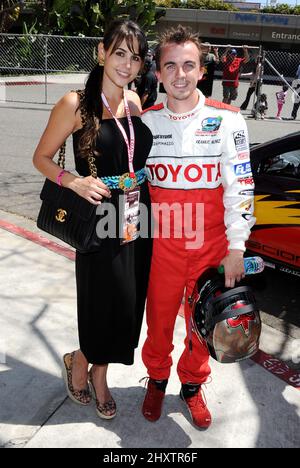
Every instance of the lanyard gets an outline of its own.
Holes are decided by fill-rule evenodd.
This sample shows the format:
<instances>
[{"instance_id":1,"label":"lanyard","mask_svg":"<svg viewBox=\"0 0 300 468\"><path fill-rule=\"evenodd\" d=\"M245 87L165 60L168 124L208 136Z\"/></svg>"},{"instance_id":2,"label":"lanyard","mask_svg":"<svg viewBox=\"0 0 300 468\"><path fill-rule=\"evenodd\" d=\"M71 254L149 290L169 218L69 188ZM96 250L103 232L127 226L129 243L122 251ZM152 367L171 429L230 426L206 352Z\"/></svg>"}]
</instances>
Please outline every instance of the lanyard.
<instances>
[{"instance_id":1,"label":"lanyard","mask_svg":"<svg viewBox=\"0 0 300 468\"><path fill-rule=\"evenodd\" d=\"M127 119L129 127L130 135L130 144L128 138L126 132L120 122L112 112L107 100L103 92L102 91L101 96L102 100L105 106L110 113L114 119L118 127L122 134L126 144L128 153L128 162L130 175L131 179L135 177L133 165L133 161L135 144L135 139L134 130L131 118L130 111L127 100L124 92L124 95L123 93L124 105Z\"/></svg>"}]
</instances>

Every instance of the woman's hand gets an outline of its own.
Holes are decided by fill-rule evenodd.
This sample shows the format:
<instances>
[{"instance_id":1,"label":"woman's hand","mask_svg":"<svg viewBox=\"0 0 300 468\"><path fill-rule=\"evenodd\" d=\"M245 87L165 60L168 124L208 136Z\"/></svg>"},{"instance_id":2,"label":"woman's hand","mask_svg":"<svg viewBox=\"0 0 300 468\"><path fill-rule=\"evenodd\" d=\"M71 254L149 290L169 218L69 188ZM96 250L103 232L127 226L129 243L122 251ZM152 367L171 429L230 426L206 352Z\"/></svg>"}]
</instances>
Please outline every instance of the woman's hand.
<instances>
[{"instance_id":1,"label":"woman's hand","mask_svg":"<svg viewBox=\"0 0 300 468\"><path fill-rule=\"evenodd\" d=\"M232 289L235 285L235 281L239 282L243 278L245 277L243 255L243 251L239 250L230 250L227 256L223 258L223 259L219 264L224 266L225 274L225 286Z\"/></svg>"},{"instance_id":2,"label":"woman's hand","mask_svg":"<svg viewBox=\"0 0 300 468\"><path fill-rule=\"evenodd\" d=\"M100 205L103 197L111 198L111 193L109 188L102 182L100 178L95 178L91 176L82 178L78 177L74 177L74 179L68 183L65 180L63 183L64 186L70 188L79 195L87 200L91 203L95 205Z\"/></svg>"}]
</instances>

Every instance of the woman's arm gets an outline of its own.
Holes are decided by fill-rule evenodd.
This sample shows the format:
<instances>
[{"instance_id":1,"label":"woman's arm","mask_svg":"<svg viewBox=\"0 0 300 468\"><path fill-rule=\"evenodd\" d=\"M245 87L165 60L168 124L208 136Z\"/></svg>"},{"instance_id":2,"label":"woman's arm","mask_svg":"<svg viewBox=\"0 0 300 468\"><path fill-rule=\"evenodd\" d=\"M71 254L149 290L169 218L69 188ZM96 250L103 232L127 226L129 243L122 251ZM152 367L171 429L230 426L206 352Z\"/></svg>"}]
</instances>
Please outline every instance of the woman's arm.
<instances>
[{"instance_id":1,"label":"woman's arm","mask_svg":"<svg viewBox=\"0 0 300 468\"><path fill-rule=\"evenodd\" d=\"M51 113L48 123L35 151L33 158L33 163L36 168L49 179L55 182L59 173L61 172L61 168L53 160L56 153L68 137L75 129L79 128L78 119L76 112L79 104L78 94L70 93L65 96L56 104ZM63 180L65 180L66 175L64 175Z\"/></svg>"},{"instance_id":2,"label":"woman's arm","mask_svg":"<svg viewBox=\"0 0 300 468\"><path fill-rule=\"evenodd\" d=\"M79 98L77 93L68 93L57 103L52 111L46 128L38 144L33 157L33 164L41 173L54 182L57 182L57 178L61 171L61 167L53 161L54 156L58 150L70 134L81 127L81 121L80 112L77 111L79 104ZM102 183L100 179L96 179L91 176L83 178L77 176L69 172L65 172L60 180L62 186L72 189L76 193L94 204L99 204L103 196L110 197L110 190Z\"/></svg>"}]
</instances>

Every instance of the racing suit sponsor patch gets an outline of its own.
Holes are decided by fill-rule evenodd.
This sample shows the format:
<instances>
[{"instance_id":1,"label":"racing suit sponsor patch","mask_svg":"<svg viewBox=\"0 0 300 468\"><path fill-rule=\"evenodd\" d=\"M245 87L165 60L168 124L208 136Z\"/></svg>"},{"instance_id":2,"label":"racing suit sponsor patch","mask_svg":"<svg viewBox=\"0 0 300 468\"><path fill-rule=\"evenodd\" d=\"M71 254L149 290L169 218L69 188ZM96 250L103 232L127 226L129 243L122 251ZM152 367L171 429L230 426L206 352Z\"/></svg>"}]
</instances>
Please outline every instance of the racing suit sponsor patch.
<instances>
[{"instance_id":1,"label":"racing suit sponsor patch","mask_svg":"<svg viewBox=\"0 0 300 468\"><path fill-rule=\"evenodd\" d=\"M194 162L181 160L179 164L171 158L168 162L165 158L160 162L153 163L149 159L146 165L146 171L148 178L152 185L154 185L166 188L215 188L220 185L221 173L221 166L220 162Z\"/></svg>"},{"instance_id":2,"label":"racing suit sponsor patch","mask_svg":"<svg viewBox=\"0 0 300 468\"><path fill-rule=\"evenodd\" d=\"M239 160L242 160L249 159L249 152L247 151L243 152L239 152L238 155L237 154Z\"/></svg>"},{"instance_id":3,"label":"racing suit sponsor patch","mask_svg":"<svg viewBox=\"0 0 300 468\"><path fill-rule=\"evenodd\" d=\"M173 139L173 135L171 134L156 134L154 135L153 136L153 146L161 145L172 146L174 145Z\"/></svg>"},{"instance_id":4,"label":"racing suit sponsor patch","mask_svg":"<svg viewBox=\"0 0 300 468\"><path fill-rule=\"evenodd\" d=\"M215 132L219 130L222 121L222 117L218 116L219 117L208 117L202 121L202 131L209 132Z\"/></svg>"},{"instance_id":5,"label":"racing suit sponsor patch","mask_svg":"<svg viewBox=\"0 0 300 468\"><path fill-rule=\"evenodd\" d=\"M169 114L169 119L175 121L183 121L192 117L196 114L194 113L195 112L184 115L175 115Z\"/></svg>"},{"instance_id":6,"label":"racing suit sponsor patch","mask_svg":"<svg viewBox=\"0 0 300 468\"><path fill-rule=\"evenodd\" d=\"M239 184L244 185L253 185L254 183L254 181L253 177L241 177L243 178L238 178L237 180Z\"/></svg>"},{"instance_id":7,"label":"racing suit sponsor patch","mask_svg":"<svg viewBox=\"0 0 300 468\"><path fill-rule=\"evenodd\" d=\"M246 190L241 190L239 193L239 195L248 196L253 196L254 194L254 190L250 189L244 189Z\"/></svg>"},{"instance_id":8,"label":"racing suit sponsor patch","mask_svg":"<svg viewBox=\"0 0 300 468\"><path fill-rule=\"evenodd\" d=\"M242 216L246 221L250 221L252 217L252 214L250 213L243 213Z\"/></svg>"},{"instance_id":9,"label":"racing suit sponsor patch","mask_svg":"<svg viewBox=\"0 0 300 468\"><path fill-rule=\"evenodd\" d=\"M218 116L220 117L208 117L204 119L201 123L201 129L197 129L195 134L197 136L212 135L216 135L218 132L222 121L222 117Z\"/></svg>"},{"instance_id":10,"label":"racing suit sponsor patch","mask_svg":"<svg viewBox=\"0 0 300 468\"><path fill-rule=\"evenodd\" d=\"M249 161L248 162L242 163L235 165L234 166L234 171L235 175L239 176L243 176L252 172L251 167L251 165Z\"/></svg>"},{"instance_id":11,"label":"racing suit sponsor patch","mask_svg":"<svg viewBox=\"0 0 300 468\"><path fill-rule=\"evenodd\" d=\"M233 133L233 136L234 142L237 152L240 152L248 150L247 140L246 137L245 132L244 130L240 130L238 131Z\"/></svg>"},{"instance_id":12,"label":"racing suit sponsor patch","mask_svg":"<svg viewBox=\"0 0 300 468\"><path fill-rule=\"evenodd\" d=\"M244 201L240 204L240 208L244 209L246 211L250 211L250 210L252 207L252 199Z\"/></svg>"},{"instance_id":13,"label":"racing suit sponsor patch","mask_svg":"<svg viewBox=\"0 0 300 468\"><path fill-rule=\"evenodd\" d=\"M221 139L219 138L217 139L208 139L196 140L195 144L219 144L221 143Z\"/></svg>"}]
</instances>

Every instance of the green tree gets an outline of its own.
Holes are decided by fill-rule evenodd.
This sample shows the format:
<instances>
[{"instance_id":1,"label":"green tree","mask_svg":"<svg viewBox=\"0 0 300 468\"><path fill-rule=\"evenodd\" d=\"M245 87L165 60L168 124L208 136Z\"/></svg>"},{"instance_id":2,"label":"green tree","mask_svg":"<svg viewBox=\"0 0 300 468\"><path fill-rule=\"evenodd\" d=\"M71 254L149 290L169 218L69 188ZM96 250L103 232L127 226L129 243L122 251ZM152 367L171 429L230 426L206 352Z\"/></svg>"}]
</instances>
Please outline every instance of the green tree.
<instances>
[{"instance_id":1,"label":"green tree","mask_svg":"<svg viewBox=\"0 0 300 468\"><path fill-rule=\"evenodd\" d=\"M237 11L238 9L230 4L226 4L226 0L188 0L184 1L180 0L156 0L156 4L161 7L168 8L184 8L193 9L216 10L220 10ZM271 6L263 8L263 9L258 11L258 13L289 14L298 15L300 14L300 6L293 6L286 4L280 4L275 7Z\"/></svg>"},{"instance_id":2,"label":"green tree","mask_svg":"<svg viewBox=\"0 0 300 468\"><path fill-rule=\"evenodd\" d=\"M165 15L165 8L157 8L157 2L153 0L142 0L138 1L134 0L130 0L125 2L125 9L128 13L130 19L137 22L142 28L145 32L149 33L153 32L154 27L159 18Z\"/></svg>"},{"instance_id":3,"label":"green tree","mask_svg":"<svg viewBox=\"0 0 300 468\"><path fill-rule=\"evenodd\" d=\"M228 4L222 0L188 0L184 2L180 0L156 0L156 5L167 8L182 8L193 9L216 10L238 10L230 4Z\"/></svg>"},{"instance_id":4,"label":"green tree","mask_svg":"<svg viewBox=\"0 0 300 468\"><path fill-rule=\"evenodd\" d=\"M23 2L21 1L6 0L2 0L0 4L0 32L8 32L9 30L15 23L18 19L21 12Z\"/></svg>"},{"instance_id":5,"label":"green tree","mask_svg":"<svg viewBox=\"0 0 300 468\"><path fill-rule=\"evenodd\" d=\"M107 24L112 20L119 17L130 18L138 22L144 29L147 32L152 29L158 18L164 14L164 9L158 8L154 0L102 0L98 1L94 0L44 0L35 6L35 12L31 20L31 24L28 24L28 30L34 22L37 32L46 34L94 36L101 36Z\"/></svg>"},{"instance_id":6,"label":"green tree","mask_svg":"<svg viewBox=\"0 0 300 468\"><path fill-rule=\"evenodd\" d=\"M299 15L300 13L300 7L298 6L293 7L293 6L286 4L280 4L273 7L266 7L261 11L264 13L283 14L288 14Z\"/></svg>"}]
</instances>

